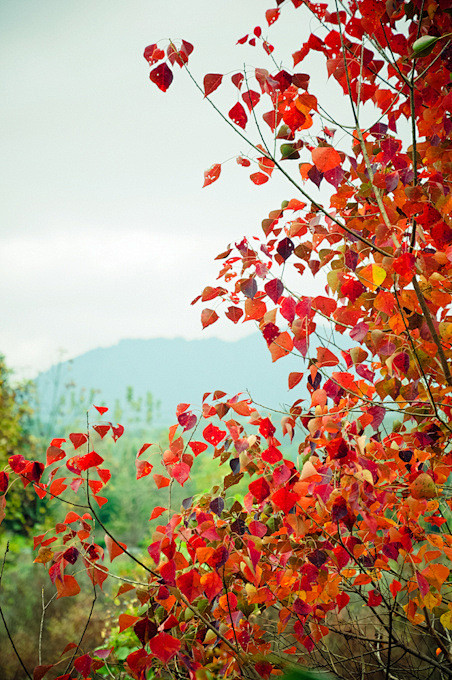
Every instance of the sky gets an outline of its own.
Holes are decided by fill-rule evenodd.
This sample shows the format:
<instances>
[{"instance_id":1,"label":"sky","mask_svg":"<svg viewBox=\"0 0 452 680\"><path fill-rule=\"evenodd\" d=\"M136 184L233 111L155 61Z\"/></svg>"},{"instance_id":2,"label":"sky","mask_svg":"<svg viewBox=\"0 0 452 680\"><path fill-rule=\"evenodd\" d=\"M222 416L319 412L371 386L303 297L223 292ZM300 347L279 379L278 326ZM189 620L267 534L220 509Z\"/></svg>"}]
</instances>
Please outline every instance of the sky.
<instances>
[{"instance_id":1,"label":"sky","mask_svg":"<svg viewBox=\"0 0 452 680\"><path fill-rule=\"evenodd\" d=\"M264 12L271 4L258 0L215 2L211 0L127 0L1 0L0 7L1 114L0 279L1 298L0 351L18 376L31 377L60 360L71 358L96 347L114 345L122 338L181 337L188 339L214 336L231 341L255 330L251 324L236 325L222 321L203 331L200 322L201 305L189 306L205 285L214 285L219 267L213 258L232 241L261 233L260 222L267 214L296 193L279 177L257 188L233 159L247 150L246 144L221 120L179 67L166 95L149 82L149 67L142 55L147 44L184 38L196 46L189 64L199 83L206 72L235 73L243 64L273 68L262 49L235 46L236 40L259 24L267 31ZM277 59L291 65L290 53L299 48L312 29L303 14L289 6L283 11L292 14L268 30L269 39L277 44ZM238 100L232 84L213 96L225 112ZM214 163L224 163L220 181L203 189L203 172ZM305 276L302 292L322 292L322 285ZM317 90L326 92L326 73L317 75Z\"/></svg>"}]
</instances>

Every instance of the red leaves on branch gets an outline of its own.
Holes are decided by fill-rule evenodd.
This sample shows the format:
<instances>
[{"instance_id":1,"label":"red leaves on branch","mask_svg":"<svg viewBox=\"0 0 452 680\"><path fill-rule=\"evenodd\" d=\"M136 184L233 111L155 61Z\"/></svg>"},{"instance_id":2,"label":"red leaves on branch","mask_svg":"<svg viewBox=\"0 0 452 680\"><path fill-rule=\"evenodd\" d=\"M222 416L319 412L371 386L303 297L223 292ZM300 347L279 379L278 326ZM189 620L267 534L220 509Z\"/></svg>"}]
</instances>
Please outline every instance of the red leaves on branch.
<instances>
[{"instance_id":1,"label":"red leaves on branch","mask_svg":"<svg viewBox=\"0 0 452 680\"><path fill-rule=\"evenodd\" d=\"M360 658L381 659L381 673L416 670L419 659L412 655L422 634L426 664L435 671L446 667L452 618L448 589L452 572L452 537L446 517L451 508L452 327L450 149L452 98L450 91L452 18L442 2L404 3L357 0L339 12L325 4L292 0L293 9L304 15L305 35L291 47L294 64L315 61L341 93L341 106L352 106L358 118L354 129L343 128L328 99L316 100L319 73L304 74L280 66L235 72L223 89L234 94L224 113L251 147L231 153L244 168L256 164L250 180L260 186L281 172L296 193L262 215L262 234L231 242L219 256L219 278L195 299L217 307L201 311L202 327L215 323L222 312L231 322L253 321L275 362L292 354L287 390L297 389L294 403L258 405L242 394L231 397L213 386L195 405L180 403L165 445L152 451L163 474L157 474L143 455L150 445L144 443L135 460L138 478L153 474L150 514L152 533L146 556L146 582L139 587L124 584L121 594L133 589L143 609L118 615L119 630L132 628L141 648L128 654L124 670L139 680L147 674L174 671L196 678L209 670L235 680L243 672L243 659L253 659L255 671L267 679L287 663L315 663L322 648L340 649L345 675L365 676L368 669ZM99 495L111 475L83 432L69 435L77 453L67 461L62 438L51 441L44 464L13 452L0 476L0 522L16 475L48 503L64 492L89 496L90 513L69 512L64 521L35 538L36 562L45 566L60 598L77 594L80 586L68 571L84 567L93 584L101 586L109 574L103 562L124 553L127 547L107 534L104 549L94 541L98 522L95 509L107 499ZM173 80L172 67L185 65L194 46L184 41L159 49L155 43L144 50L154 83L165 92ZM188 483L195 463L201 466L211 455L221 466L208 487L176 504L172 489ZM407 639L401 666L395 652L381 649L382 642L391 638L393 616ZM274 50L258 25L238 42ZM227 77L211 72L204 77L204 96L210 96ZM97 670L91 654L76 658L75 669L84 676ZM280 0L264 14L268 25L284 19ZM111 427L115 442L124 429L110 424L92 427L102 439ZM205 173L204 187L218 179L222 166L216 163ZM279 637L285 645L277 664L268 644ZM249 115L257 122L259 138L246 130ZM312 291L309 275L321 282L322 296ZM376 611L355 617L356 603ZM348 656L350 638L354 648L353 670ZM344 641L337 618L347 623ZM372 637L365 629L364 620L372 620ZM365 102L367 126L359 120ZM329 113L338 123L322 124ZM416 130L411 139L398 130ZM318 17L322 32L310 26ZM48 671L37 668L37 680Z\"/></svg>"}]
</instances>

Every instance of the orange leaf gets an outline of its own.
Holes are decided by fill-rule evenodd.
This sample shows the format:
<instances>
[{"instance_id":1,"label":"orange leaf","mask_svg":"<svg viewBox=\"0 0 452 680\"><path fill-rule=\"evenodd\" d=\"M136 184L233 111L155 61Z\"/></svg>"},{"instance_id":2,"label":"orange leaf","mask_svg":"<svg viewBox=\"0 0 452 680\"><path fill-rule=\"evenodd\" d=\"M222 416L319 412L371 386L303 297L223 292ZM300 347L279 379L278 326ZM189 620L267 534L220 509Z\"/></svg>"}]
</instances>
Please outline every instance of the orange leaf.
<instances>
[{"instance_id":1,"label":"orange leaf","mask_svg":"<svg viewBox=\"0 0 452 680\"><path fill-rule=\"evenodd\" d=\"M274 362L290 353L293 348L293 342L291 337L287 331L285 331L278 336L278 338L269 345L269 349L272 356L272 361Z\"/></svg>"},{"instance_id":2,"label":"orange leaf","mask_svg":"<svg viewBox=\"0 0 452 680\"><path fill-rule=\"evenodd\" d=\"M120 614L118 618L119 628L119 632L121 632L126 629L130 627L140 620L140 616L134 616L126 614Z\"/></svg>"},{"instance_id":3,"label":"orange leaf","mask_svg":"<svg viewBox=\"0 0 452 680\"><path fill-rule=\"evenodd\" d=\"M251 410L249 404L245 401L241 401L236 403L230 402L228 402L228 405L238 414L244 416L248 416L251 414Z\"/></svg>"},{"instance_id":4,"label":"orange leaf","mask_svg":"<svg viewBox=\"0 0 452 680\"><path fill-rule=\"evenodd\" d=\"M323 347L317 347L317 357L318 361L316 365L318 367L331 366L336 366L339 362L338 358L328 349Z\"/></svg>"},{"instance_id":5,"label":"orange leaf","mask_svg":"<svg viewBox=\"0 0 452 680\"><path fill-rule=\"evenodd\" d=\"M330 147L316 147L312 152L312 159L315 165L320 172L326 172L333 169L337 167L341 164L341 159L340 155L334 148Z\"/></svg>"},{"instance_id":6,"label":"orange leaf","mask_svg":"<svg viewBox=\"0 0 452 680\"><path fill-rule=\"evenodd\" d=\"M213 310L207 308L202 311L201 316L201 321L203 329L216 322L219 318L216 312Z\"/></svg>"},{"instance_id":7,"label":"orange leaf","mask_svg":"<svg viewBox=\"0 0 452 680\"><path fill-rule=\"evenodd\" d=\"M265 314L267 310L266 305L263 301L249 298L247 298L245 302L245 311L246 315L244 321L251 320L260 320Z\"/></svg>"},{"instance_id":8,"label":"orange leaf","mask_svg":"<svg viewBox=\"0 0 452 680\"><path fill-rule=\"evenodd\" d=\"M45 564L51 560L54 554L53 550L50 547L46 546L41 546L39 549L37 557L34 559L34 563L41 563Z\"/></svg>"},{"instance_id":9,"label":"orange leaf","mask_svg":"<svg viewBox=\"0 0 452 680\"><path fill-rule=\"evenodd\" d=\"M303 373L297 372L291 372L288 377L288 386L289 390L294 388L301 380L303 376Z\"/></svg>"},{"instance_id":10,"label":"orange leaf","mask_svg":"<svg viewBox=\"0 0 452 680\"><path fill-rule=\"evenodd\" d=\"M56 579L55 583L58 595L57 594L57 599L63 597L76 596L80 591L80 587L75 578L71 575L64 575L62 580L59 578Z\"/></svg>"},{"instance_id":11,"label":"orange leaf","mask_svg":"<svg viewBox=\"0 0 452 680\"><path fill-rule=\"evenodd\" d=\"M370 583L372 579L369 575L365 574L360 574L354 579L353 584L354 586L359 585L364 585Z\"/></svg>"},{"instance_id":12,"label":"orange leaf","mask_svg":"<svg viewBox=\"0 0 452 680\"><path fill-rule=\"evenodd\" d=\"M111 561L124 552L124 549L127 548L127 545L123 543L116 543L109 535L105 534L105 543L110 557L110 561Z\"/></svg>"},{"instance_id":13,"label":"orange leaf","mask_svg":"<svg viewBox=\"0 0 452 680\"><path fill-rule=\"evenodd\" d=\"M166 487L170 484L170 479L169 479L162 475L158 474L154 474L153 477L157 487L159 489Z\"/></svg>"}]
</instances>

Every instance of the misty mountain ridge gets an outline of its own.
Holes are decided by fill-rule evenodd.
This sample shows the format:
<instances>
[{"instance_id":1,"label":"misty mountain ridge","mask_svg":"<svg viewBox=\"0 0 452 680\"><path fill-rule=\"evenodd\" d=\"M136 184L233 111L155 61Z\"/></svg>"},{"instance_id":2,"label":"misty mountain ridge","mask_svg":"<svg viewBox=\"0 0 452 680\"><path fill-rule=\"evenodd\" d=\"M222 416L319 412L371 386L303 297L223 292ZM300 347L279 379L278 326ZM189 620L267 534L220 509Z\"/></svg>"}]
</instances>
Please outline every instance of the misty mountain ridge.
<instances>
[{"instance_id":1,"label":"misty mountain ridge","mask_svg":"<svg viewBox=\"0 0 452 680\"><path fill-rule=\"evenodd\" d=\"M290 371L305 371L308 362L300 356L290 355L272 363L271 355L260 333L255 333L244 338L230 342L214 338L187 340L180 338L125 339L110 347L100 347L89 351L73 359L56 364L35 379L40 413L42 421L49 421L58 409L81 409L80 417L92 402L110 407L110 418L114 418L114 407L121 404L125 427L132 405L142 399L142 410L146 410L147 394L152 394L153 425L166 425L175 421L175 409L181 401L200 407L204 393L222 389L229 396L248 391L253 400L264 407L277 409L307 395L299 386L289 392L287 379Z\"/></svg>"}]
</instances>

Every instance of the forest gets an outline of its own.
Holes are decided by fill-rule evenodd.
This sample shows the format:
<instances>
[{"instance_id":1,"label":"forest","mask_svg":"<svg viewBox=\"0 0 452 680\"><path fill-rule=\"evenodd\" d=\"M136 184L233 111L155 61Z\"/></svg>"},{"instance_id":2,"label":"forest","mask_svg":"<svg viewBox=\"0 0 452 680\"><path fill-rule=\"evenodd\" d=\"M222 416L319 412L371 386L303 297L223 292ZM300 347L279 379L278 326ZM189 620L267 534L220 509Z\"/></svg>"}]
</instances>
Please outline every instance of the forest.
<instances>
[{"instance_id":1,"label":"forest","mask_svg":"<svg viewBox=\"0 0 452 680\"><path fill-rule=\"evenodd\" d=\"M269 364L297 356L300 370L287 372L287 387L294 400L285 409L254 402L247 391L228 395L215 385L194 404L179 402L170 428L163 432L149 423L127 433L127 423L112 422L110 405L95 402L65 434L51 433L46 442L33 424L33 402L25 387L14 387L2 362L0 512L2 522L0 588L3 677L56 680L114 678L118 680L248 678L330 678L384 680L452 678L452 425L452 279L452 233L450 175L452 167L452 10L446 0L338 0L322 3L305 0L276 0L237 41L237 65L233 71L195 75L191 55L203 45L157 36L143 51L156 99L188 77L195 91L238 139L229 161L216 157L204 173L204 191L234 171L265 198L265 185L281 177L288 195L260 217L261 233L230 242L216 257L219 275L194 298L204 329L224 319L257 327L267 348ZM291 47L291 63L281 64L271 26L296 20L309 29L306 38ZM318 84L321 68L341 96L342 108L336 107ZM239 53L243 45L253 46L259 65L242 64ZM318 295L305 294L308 275L322 283ZM33 593L18 599L18 593L31 584ZM180 101L182 115L190 115L188 103ZM197 172L196 159L189 159L190 172Z\"/></svg>"}]
</instances>

